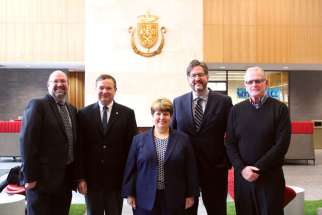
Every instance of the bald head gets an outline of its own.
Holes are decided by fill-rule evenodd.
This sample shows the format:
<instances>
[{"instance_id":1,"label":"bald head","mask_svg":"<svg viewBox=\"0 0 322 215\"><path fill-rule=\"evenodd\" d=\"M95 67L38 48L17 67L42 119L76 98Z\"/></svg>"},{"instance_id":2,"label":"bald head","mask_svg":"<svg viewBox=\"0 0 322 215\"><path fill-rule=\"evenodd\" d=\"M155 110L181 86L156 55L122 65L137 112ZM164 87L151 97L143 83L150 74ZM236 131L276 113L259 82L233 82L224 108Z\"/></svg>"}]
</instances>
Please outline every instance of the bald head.
<instances>
[{"instance_id":1,"label":"bald head","mask_svg":"<svg viewBox=\"0 0 322 215\"><path fill-rule=\"evenodd\" d=\"M65 76L66 81L67 80L67 76L66 73L62 72L64 71L58 70L54 70L56 71L53 71L50 75L48 79L48 83L54 79L56 78L54 77L61 76Z\"/></svg>"},{"instance_id":2,"label":"bald head","mask_svg":"<svg viewBox=\"0 0 322 215\"><path fill-rule=\"evenodd\" d=\"M50 74L47 84L49 94L54 97L54 99L58 102L64 102L68 91L68 79L66 73L60 70L56 70Z\"/></svg>"}]
</instances>

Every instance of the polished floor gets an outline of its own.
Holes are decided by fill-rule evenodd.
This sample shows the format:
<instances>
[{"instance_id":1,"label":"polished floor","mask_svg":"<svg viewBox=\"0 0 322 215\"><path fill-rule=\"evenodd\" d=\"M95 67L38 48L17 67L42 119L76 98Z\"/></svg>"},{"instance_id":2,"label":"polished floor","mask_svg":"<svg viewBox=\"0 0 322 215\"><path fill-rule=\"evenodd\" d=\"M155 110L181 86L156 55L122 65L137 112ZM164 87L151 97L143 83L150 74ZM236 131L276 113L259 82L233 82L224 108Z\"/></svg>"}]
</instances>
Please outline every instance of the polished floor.
<instances>
[{"instance_id":1,"label":"polished floor","mask_svg":"<svg viewBox=\"0 0 322 215\"><path fill-rule=\"evenodd\" d=\"M316 159L315 161L315 165L310 161L308 165L305 161L303 162L298 162L288 163L283 166L286 182L288 185L301 187L305 190L304 194L306 200L322 200L322 150L315 150L315 155ZM11 158L0 158L0 176L6 174L9 170L11 168L15 166L20 164L20 162L16 162ZM73 195L73 199L72 203L84 203L84 199L82 195L75 193ZM125 200L124 202L123 213L124 215L131 214L131 210ZM199 209L201 214L206 214L201 202Z\"/></svg>"},{"instance_id":2,"label":"polished floor","mask_svg":"<svg viewBox=\"0 0 322 215\"><path fill-rule=\"evenodd\" d=\"M285 177L286 183L289 185L301 187L305 190L305 200L322 200L322 150L315 150L315 165L311 162L307 166L306 162L298 163L289 163L283 166Z\"/></svg>"}]
</instances>

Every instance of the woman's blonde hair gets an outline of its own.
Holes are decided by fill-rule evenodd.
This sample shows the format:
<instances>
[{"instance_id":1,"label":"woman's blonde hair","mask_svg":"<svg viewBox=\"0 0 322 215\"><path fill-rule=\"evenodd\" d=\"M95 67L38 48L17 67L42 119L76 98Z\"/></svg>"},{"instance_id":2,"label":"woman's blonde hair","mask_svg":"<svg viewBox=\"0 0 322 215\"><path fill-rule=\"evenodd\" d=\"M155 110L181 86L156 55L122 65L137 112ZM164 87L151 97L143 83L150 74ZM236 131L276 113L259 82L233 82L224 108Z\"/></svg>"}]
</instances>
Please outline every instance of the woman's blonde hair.
<instances>
[{"instance_id":1,"label":"woman's blonde hair","mask_svg":"<svg viewBox=\"0 0 322 215\"><path fill-rule=\"evenodd\" d=\"M169 99L165 98L160 98L156 100L152 103L151 108L151 113L152 115L156 112L154 111L169 112L172 117L173 111L173 105L171 101Z\"/></svg>"}]
</instances>

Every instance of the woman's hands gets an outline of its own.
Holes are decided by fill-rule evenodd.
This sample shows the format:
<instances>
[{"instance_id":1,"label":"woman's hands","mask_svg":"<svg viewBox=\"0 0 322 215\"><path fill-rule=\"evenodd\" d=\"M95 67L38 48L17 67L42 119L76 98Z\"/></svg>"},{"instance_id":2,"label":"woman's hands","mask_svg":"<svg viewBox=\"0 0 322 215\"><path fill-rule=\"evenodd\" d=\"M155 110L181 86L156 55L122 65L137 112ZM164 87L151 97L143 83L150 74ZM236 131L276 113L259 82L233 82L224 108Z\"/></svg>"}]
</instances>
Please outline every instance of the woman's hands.
<instances>
[{"instance_id":1,"label":"woman's hands","mask_svg":"<svg viewBox=\"0 0 322 215\"><path fill-rule=\"evenodd\" d=\"M127 201L130 206L134 209L136 209L136 198L132 196L128 196Z\"/></svg>"}]
</instances>

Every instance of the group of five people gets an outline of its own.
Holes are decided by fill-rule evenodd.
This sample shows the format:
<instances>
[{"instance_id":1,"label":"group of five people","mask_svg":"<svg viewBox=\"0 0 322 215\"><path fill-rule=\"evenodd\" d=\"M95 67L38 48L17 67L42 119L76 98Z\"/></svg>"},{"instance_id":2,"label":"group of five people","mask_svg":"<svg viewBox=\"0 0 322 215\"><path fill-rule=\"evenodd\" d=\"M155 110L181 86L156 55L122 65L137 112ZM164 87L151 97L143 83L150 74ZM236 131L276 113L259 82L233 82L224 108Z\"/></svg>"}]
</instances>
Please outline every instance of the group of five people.
<instances>
[{"instance_id":1,"label":"group of five people","mask_svg":"<svg viewBox=\"0 0 322 215\"><path fill-rule=\"evenodd\" d=\"M208 215L226 215L227 185L228 169L234 166L235 180L235 198L237 215L276 215L283 214L283 194L285 183L282 168L284 156L287 151L290 140L290 120L288 110L285 104L267 96L265 92L268 83L263 69L256 67L247 68L244 83L251 98L233 106L230 97L215 92L207 87L209 77L207 64L193 59L186 69L187 79L192 91L174 99L173 104L168 98L160 98L153 102L151 108L153 128L138 134L134 110L117 103L114 99L117 89L116 80L112 76L105 74L99 76L96 81L97 102L78 111L66 101L68 86L67 75L61 71L54 71L48 78L48 95L40 99L32 99L25 109L20 137L27 202L27 212L31 215L68 214L71 201L72 189L76 189L85 196L88 215L121 215L124 197L128 202L133 209L133 213L139 215L196 215L198 211L198 201L200 192Z\"/></svg>"}]
</instances>

